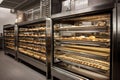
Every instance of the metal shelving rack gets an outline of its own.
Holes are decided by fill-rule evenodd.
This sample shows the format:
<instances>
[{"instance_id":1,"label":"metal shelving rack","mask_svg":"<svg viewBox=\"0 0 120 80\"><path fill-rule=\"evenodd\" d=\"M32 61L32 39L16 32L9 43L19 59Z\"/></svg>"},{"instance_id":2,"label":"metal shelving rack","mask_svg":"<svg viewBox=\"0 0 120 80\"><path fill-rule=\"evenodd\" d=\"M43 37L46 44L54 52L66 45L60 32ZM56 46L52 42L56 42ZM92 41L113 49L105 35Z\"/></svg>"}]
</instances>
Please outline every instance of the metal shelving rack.
<instances>
[{"instance_id":1,"label":"metal shelving rack","mask_svg":"<svg viewBox=\"0 0 120 80\"><path fill-rule=\"evenodd\" d=\"M52 47L52 64L51 71L52 79L57 78L61 80L65 79L68 80L81 80L79 79L86 80L114 80L116 75L115 71L112 71L116 68L117 64L115 62L115 55L119 55L115 52L117 50L114 48L116 44L116 40L114 37L115 34L112 34L116 31L113 28L116 22L114 22L112 18L116 16L118 16L114 14L115 13L114 9L116 8L114 4L114 1L106 1L98 0L102 3L98 4L97 1L95 4L97 5L89 5L93 3L89 1L91 0L88 0L88 4L86 8L81 9L77 10L71 10L63 12L62 12L61 8L62 6L62 0L57 2L54 2L54 0L52 0L52 5L51 3L52 8L52 13L54 13L51 17L53 21L53 25L52 43L50 44L54 44ZM106 26L100 28L100 27L98 28L94 26L90 27L78 27L77 21L77 19L79 23L80 18L86 16L86 17L93 16L97 14L103 14L107 13L110 14L110 31L109 36L106 36L106 38L110 37L110 44L107 43L109 42L104 43L99 41L86 41L85 39L83 40L74 36L80 36L80 34L85 35L80 37L85 37L89 35L89 33L95 33L104 32L108 31L108 27ZM94 69L85 65L87 65L90 63L85 63L86 64L84 65L84 61L83 62L79 62L80 65L79 65L72 61L73 57L77 57L75 58L77 61L78 56L86 57L88 58L101 60L104 61L108 61L110 65L109 66L108 76L106 77L105 73L104 75L103 73L107 71L102 71L94 68ZM98 56L97 52L93 55L89 54L85 54L85 53L89 53L88 50L83 51L88 45L89 50L92 46L97 47L105 47L105 46L111 50L107 53L111 55L109 55L109 59L108 57ZM54 12L56 8L54 7L60 7L58 11L58 9ZM59 52L60 56L58 56L57 57L56 52ZM63 1L67 1L68 0L63 0ZM76 21L76 23L77 24L73 23ZM81 47L81 48L78 48L78 46ZM113 26L113 21L114 23L114 25ZM76 31L76 34L72 34L75 33ZM73 56L71 57L70 57L70 55ZM56 3L57 5L55 6ZM103 37L102 35L101 38ZM82 48L83 47L84 47L84 49ZM78 50L77 52L75 51ZM57 4L58 2L59 4ZM103 51L102 53L104 53ZM77 56L75 56L76 54ZM72 69L73 67L73 71ZM102 73L100 72L104 72ZM101 77L101 73L102 75ZM74 27L71 27L72 26ZM75 40L76 39L78 40ZM96 72L97 71L99 72Z\"/></svg>"},{"instance_id":2,"label":"metal shelving rack","mask_svg":"<svg viewBox=\"0 0 120 80\"><path fill-rule=\"evenodd\" d=\"M4 43L4 50L5 54L9 54L15 57L15 59L17 55L16 54L16 34L15 25L4 25L3 29Z\"/></svg>"},{"instance_id":3,"label":"metal shelving rack","mask_svg":"<svg viewBox=\"0 0 120 80\"><path fill-rule=\"evenodd\" d=\"M111 16L108 12L108 14L100 14L89 16L80 17L58 20L58 23L54 24L54 44L55 42L54 51L54 63L53 65L72 72L78 74L86 76L84 77L86 78L81 77L80 79L84 79L86 80L93 79L98 80L96 79L103 80L109 79L110 62L110 57L112 53L113 52L110 52L111 47L110 40L111 42L110 36L112 32L110 32L111 26L110 19L111 21ZM98 23L105 20L106 24L102 26L98 24ZM85 24L87 22L90 24ZM93 74L95 75L90 75Z\"/></svg>"},{"instance_id":4,"label":"metal shelving rack","mask_svg":"<svg viewBox=\"0 0 120 80\"><path fill-rule=\"evenodd\" d=\"M42 18L42 19L26 22L17 24L18 26L18 44L17 42L18 47L18 51L17 55L18 59L20 59L28 63L45 72L46 72L46 78L49 79L51 78L50 59L51 48L50 43L51 41L50 34L49 34L51 31L50 27L51 23L51 19L49 18Z\"/></svg>"}]
</instances>

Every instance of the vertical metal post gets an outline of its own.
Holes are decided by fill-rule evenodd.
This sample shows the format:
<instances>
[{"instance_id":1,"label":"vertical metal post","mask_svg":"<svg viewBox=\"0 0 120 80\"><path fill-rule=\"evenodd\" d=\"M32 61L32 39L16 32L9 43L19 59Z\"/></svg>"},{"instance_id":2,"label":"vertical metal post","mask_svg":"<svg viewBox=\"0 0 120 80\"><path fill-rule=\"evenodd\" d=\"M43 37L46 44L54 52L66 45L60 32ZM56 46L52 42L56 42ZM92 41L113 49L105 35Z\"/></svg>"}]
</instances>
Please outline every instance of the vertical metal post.
<instances>
[{"instance_id":1,"label":"vertical metal post","mask_svg":"<svg viewBox=\"0 0 120 80\"><path fill-rule=\"evenodd\" d=\"M51 45L51 50L52 48L51 55L51 69L53 67L54 61L54 25L53 27L54 24L52 19L51 23L53 23L51 25L52 31L51 35L52 33L51 40L52 38ZM52 74L51 75L51 80L54 80Z\"/></svg>"},{"instance_id":2,"label":"vertical metal post","mask_svg":"<svg viewBox=\"0 0 120 80\"><path fill-rule=\"evenodd\" d=\"M52 0L49 0L49 16L51 19L52 13Z\"/></svg>"},{"instance_id":3,"label":"vertical metal post","mask_svg":"<svg viewBox=\"0 0 120 80\"><path fill-rule=\"evenodd\" d=\"M39 18L42 18L42 9L41 4L41 0L40 1L39 5L40 3L39 9L40 9L39 13L40 12Z\"/></svg>"},{"instance_id":4,"label":"vertical metal post","mask_svg":"<svg viewBox=\"0 0 120 80\"><path fill-rule=\"evenodd\" d=\"M117 0L117 22L116 23L117 23L117 51L116 51L116 54L117 54L117 72L116 72L117 76L116 75L117 79L116 80L120 80L120 59L119 58L120 58L120 0L119 0L119 3L118 0ZM115 80L115 79L114 80Z\"/></svg>"},{"instance_id":5,"label":"vertical metal post","mask_svg":"<svg viewBox=\"0 0 120 80\"><path fill-rule=\"evenodd\" d=\"M47 66L46 75L47 80L50 80L51 78L51 42L52 38L51 40L52 32L51 23L51 19L50 18L46 18L46 57L47 61L46 62Z\"/></svg>"},{"instance_id":6,"label":"vertical metal post","mask_svg":"<svg viewBox=\"0 0 120 80\"><path fill-rule=\"evenodd\" d=\"M15 59L18 60L17 54L18 52L18 27L15 23L15 28L14 26L15 32Z\"/></svg>"},{"instance_id":7,"label":"vertical metal post","mask_svg":"<svg viewBox=\"0 0 120 80\"><path fill-rule=\"evenodd\" d=\"M119 55L120 51L120 3L118 3L118 0L115 0L115 8L113 10L113 50L112 63L113 61L112 66L112 76L111 74L112 78L111 80L119 80L120 78L119 73L120 75L120 68L119 70L120 66L120 58L119 60L120 56L120 53Z\"/></svg>"}]
</instances>

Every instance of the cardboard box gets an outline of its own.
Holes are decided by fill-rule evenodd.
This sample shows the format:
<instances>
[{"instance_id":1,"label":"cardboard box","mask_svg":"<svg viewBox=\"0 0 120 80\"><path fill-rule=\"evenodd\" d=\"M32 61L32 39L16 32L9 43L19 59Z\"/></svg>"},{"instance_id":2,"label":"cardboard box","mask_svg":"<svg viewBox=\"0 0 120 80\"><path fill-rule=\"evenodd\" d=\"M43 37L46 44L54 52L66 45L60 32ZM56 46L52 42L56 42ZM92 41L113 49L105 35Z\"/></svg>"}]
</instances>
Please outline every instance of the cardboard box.
<instances>
[{"instance_id":1,"label":"cardboard box","mask_svg":"<svg viewBox=\"0 0 120 80\"><path fill-rule=\"evenodd\" d=\"M70 3L71 5L71 0L64 0L66 1L62 1L62 12L70 11L71 10L71 6Z\"/></svg>"},{"instance_id":2,"label":"cardboard box","mask_svg":"<svg viewBox=\"0 0 120 80\"><path fill-rule=\"evenodd\" d=\"M26 16L24 12L22 11L17 11L17 19L16 23L22 22L26 21Z\"/></svg>"}]
</instances>

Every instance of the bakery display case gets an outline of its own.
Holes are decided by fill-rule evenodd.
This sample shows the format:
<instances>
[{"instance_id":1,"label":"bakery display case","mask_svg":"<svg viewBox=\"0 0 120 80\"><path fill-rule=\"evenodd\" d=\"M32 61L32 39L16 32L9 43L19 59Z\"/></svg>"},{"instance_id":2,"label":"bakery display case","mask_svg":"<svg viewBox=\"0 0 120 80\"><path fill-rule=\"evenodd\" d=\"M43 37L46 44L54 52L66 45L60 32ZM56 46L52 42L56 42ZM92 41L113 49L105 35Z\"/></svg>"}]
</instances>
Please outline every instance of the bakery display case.
<instances>
[{"instance_id":1,"label":"bakery display case","mask_svg":"<svg viewBox=\"0 0 120 80\"><path fill-rule=\"evenodd\" d=\"M112 56L111 48L112 50L111 41L112 41L111 36L112 32L111 17L111 13L110 12L98 14L87 15L62 19L55 19L53 23L54 35L53 33L54 39L54 46L53 57L53 67L52 76L53 74L56 78L57 76L55 72L58 71L67 71L67 72L62 74L70 75L69 73L73 74L77 76L79 75L79 79L78 77L77 79L71 76L74 79L69 79L67 80L71 80L75 79L76 80L108 80L110 79L111 61L111 54ZM64 80L60 77L57 78L59 78L62 80Z\"/></svg>"},{"instance_id":2,"label":"bakery display case","mask_svg":"<svg viewBox=\"0 0 120 80\"><path fill-rule=\"evenodd\" d=\"M46 47L44 46L46 46L45 37L45 23L42 23L38 24L28 25L24 27L20 27L19 30L19 52L20 52L27 55L35 58L36 59L40 60L44 62L46 62L46 56L45 55L46 51Z\"/></svg>"},{"instance_id":3,"label":"bakery display case","mask_svg":"<svg viewBox=\"0 0 120 80\"><path fill-rule=\"evenodd\" d=\"M4 41L4 50L6 54L10 54L15 57L16 57L16 40L15 29L15 25L6 25L3 27Z\"/></svg>"},{"instance_id":4,"label":"bakery display case","mask_svg":"<svg viewBox=\"0 0 120 80\"><path fill-rule=\"evenodd\" d=\"M48 18L46 19L42 18L44 19L37 20L35 21L34 19L34 21L22 23L18 24L18 59L20 59L30 64L43 71L46 72L47 79L51 78L50 77L50 62L49 58L50 52L47 48L51 48L49 47L47 47L51 44L47 42L49 42L49 37L47 33L48 28L49 30L50 19Z\"/></svg>"}]
</instances>

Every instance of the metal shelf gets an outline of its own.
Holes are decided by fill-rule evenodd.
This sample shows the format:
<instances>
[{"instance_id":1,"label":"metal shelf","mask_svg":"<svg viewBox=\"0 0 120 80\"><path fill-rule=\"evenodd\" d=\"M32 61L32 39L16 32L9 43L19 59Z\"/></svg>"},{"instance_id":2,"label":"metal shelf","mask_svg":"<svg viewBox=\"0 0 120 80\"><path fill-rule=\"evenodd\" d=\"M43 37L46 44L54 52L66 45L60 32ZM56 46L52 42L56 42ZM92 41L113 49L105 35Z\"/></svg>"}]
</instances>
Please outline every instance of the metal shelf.
<instances>
[{"instance_id":1,"label":"metal shelf","mask_svg":"<svg viewBox=\"0 0 120 80\"><path fill-rule=\"evenodd\" d=\"M67 67L62 67L61 65L61 68L60 68L56 66L55 66L53 67L52 68L52 72L53 76L58 78L62 80L64 79L69 80L81 80L79 79L88 80L93 80L91 79L100 80L108 80L108 77L105 76L94 72L83 69L81 68L80 70L79 68L79 72L78 74L77 71L78 73L78 70L77 69L72 70L75 72L73 72L71 72L71 68ZM73 73L77 73L76 75ZM81 75L77 75L79 74L80 74Z\"/></svg>"},{"instance_id":2,"label":"metal shelf","mask_svg":"<svg viewBox=\"0 0 120 80\"><path fill-rule=\"evenodd\" d=\"M32 42L28 42L18 41L21 43L31 44L43 46L47 46L44 44L37 44Z\"/></svg>"},{"instance_id":3,"label":"metal shelf","mask_svg":"<svg viewBox=\"0 0 120 80\"><path fill-rule=\"evenodd\" d=\"M63 69L61 69L57 67L52 67L52 71L50 72L52 72L52 76L56 77L62 80L66 79L67 80L81 80L79 79L85 80L89 80L89 79L82 76L79 76L70 72Z\"/></svg>"},{"instance_id":4,"label":"metal shelf","mask_svg":"<svg viewBox=\"0 0 120 80\"><path fill-rule=\"evenodd\" d=\"M63 50L60 50L60 52L67 54L74 54L80 56L86 57L94 59L97 59L103 61L110 61L109 58L109 57L98 56L87 53L77 52L71 51L65 50L67 51ZM58 51L59 51L59 50L58 49Z\"/></svg>"},{"instance_id":5,"label":"metal shelf","mask_svg":"<svg viewBox=\"0 0 120 80\"><path fill-rule=\"evenodd\" d=\"M33 21L29 21L18 23L16 24L19 26L31 25L32 24L45 22L46 20L46 18L41 18Z\"/></svg>"},{"instance_id":6,"label":"metal shelf","mask_svg":"<svg viewBox=\"0 0 120 80\"><path fill-rule=\"evenodd\" d=\"M87 66L80 64L74 63L70 61L60 59L60 61L63 61L58 63L58 64L56 62L56 66L57 65L61 65L59 64L63 62L74 66L78 66L77 67L85 69L91 71L98 73L106 73L107 71L95 68Z\"/></svg>"},{"instance_id":7,"label":"metal shelf","mask_svg":"<svg viewBox=\"0 0 120 80\"><path fill-rule=\"evenodd\" d=\"M5 29L14 28L14 25L12 24L8 25L4 25L3 29L4 27L4 31Z\"/></svg>"},{"instance_id":8,"label":"metal shelf","mask_svg":"<svg viewBox=\"0 0 120 80\"><path fill-rule=\"evenodd\" d=\"M22 47L18 47L21 48L29 50L36 52L42 53L43 54L47 54L44 52L38 51L31 49Z\"/></svg>"},{"instance_id":9,"label":"metal shelf","mask_svg":"<svg viewBox=\"0 0 120 80\"><path fill-rule=\"evenodd\" d=\"M16 57L16 51L12 49L6 48L4 49L5 53L5 54L9 54L15 57Z\"/></svg>"},{"instance_id":10,"label":"metal shelf","mask_svg":"<svg viewBox=\"0 0 120 80\"><path fill-rule=\"evenodd\" d=\"M70 48L65 48L67 49L63 48L55 48L56 50L60 50L62 53L62 51L65 52L72 53L85 54L90 54L90 53L86 53L84 52L85 50L82 51L78 49ZM94 55L105 58L105 59L109 59L108 58L110 54L104 53L100 52L102 53L96 54L95 53L93 54L92 52L91 55ZM73 49L73 50L72 51L72 49Z\"/></svg>"},{"instance_id":11,"label":"metal shelf","mask_svg":"<svg viewBox=\"0 0 120 80\"><path fill-rule=\"evenodd\" d=\"M46 61L44 61L40 59L38 59L29 55L19 51L19 53L32 58L41 62L45 64L46 64Z\"/></svg>"},{"instance_id":12,"label":"metal shelf","mask_svg":"<svg viewBox=\"0 0 120 80\"><path fill-rule=\"evenodd\" d=\"M38 30L34 31L35 30L31 31L18 31L22 33L23 32L27 33L30 32L28 33L32 32L31 33L35 32L33 33L41 32L39 31L45 32L45 30Z\"/></svg>"},{"instance_id":13,"label":"metal shelf","mask_svg":"<svg viewBox=\"0 0 120 80\"><path fill-rule=\"evenodd\" d=\"M6 38L14 38L16 36L3 36Z\"/></svg>"},{"instance_id":14,"label":"metal shelf","mask_svg":"<svg viewBox=\"0 0 120 80\"><path fill-rule=\"evenodd\" d=\"M108 31L108 27L107 26L103 27L95 26L96 27L93 26L89 27L76 27L64 28L59 28L54 31L80 31L80 32L84 31L82 32L86 31L90 32L88 31L93 32L91 31L96 32L107 32Z\"/></svg>"},{"instance_id":15,"label":"metal shelf","mask_svg":"<svg viewBox=\"0 0 120 80\"><path fill-rule=\"evenodd\" d=\"M59 40L57 39L56 41L62 44L69 44L82 45L94 46L99 47L108 47L111 46L107 43L100 42L94 41L86 41L74 40Z\"/></svg>"},{"instance_id":16,"label":"metal shelf","mask_svg":"<svg viewBox=\"0 0 120 80\"><path fill-rule=\"evenodd\" d=\"M34 36L20 36L18 37L23 37L34 38L45 38L45 36L41 37L43 36L40 37L36 36L32 37Z\"/></svg>"},{"instance_id":17,"label":"metal shelf","mask_svg":"<svg viewBox=\"0 0 120 80\"><path fill-rule=\"evenodd\" d=\"M5 41L16 41L14 40L6 40L5 38Z\"/></svg>"},{"instance_id":18,"label":"metal shelf","mask_svg":"<svg viewBox=\"0 0 120 80\"><path fill-rule=\"evenodd\" d=\"M45 72L46 72L47 66L46 64L33 58L20 53L18 55L18 59L20 59L34 66L39 69L44 71Z\"/></svg>"}]
</instances>

